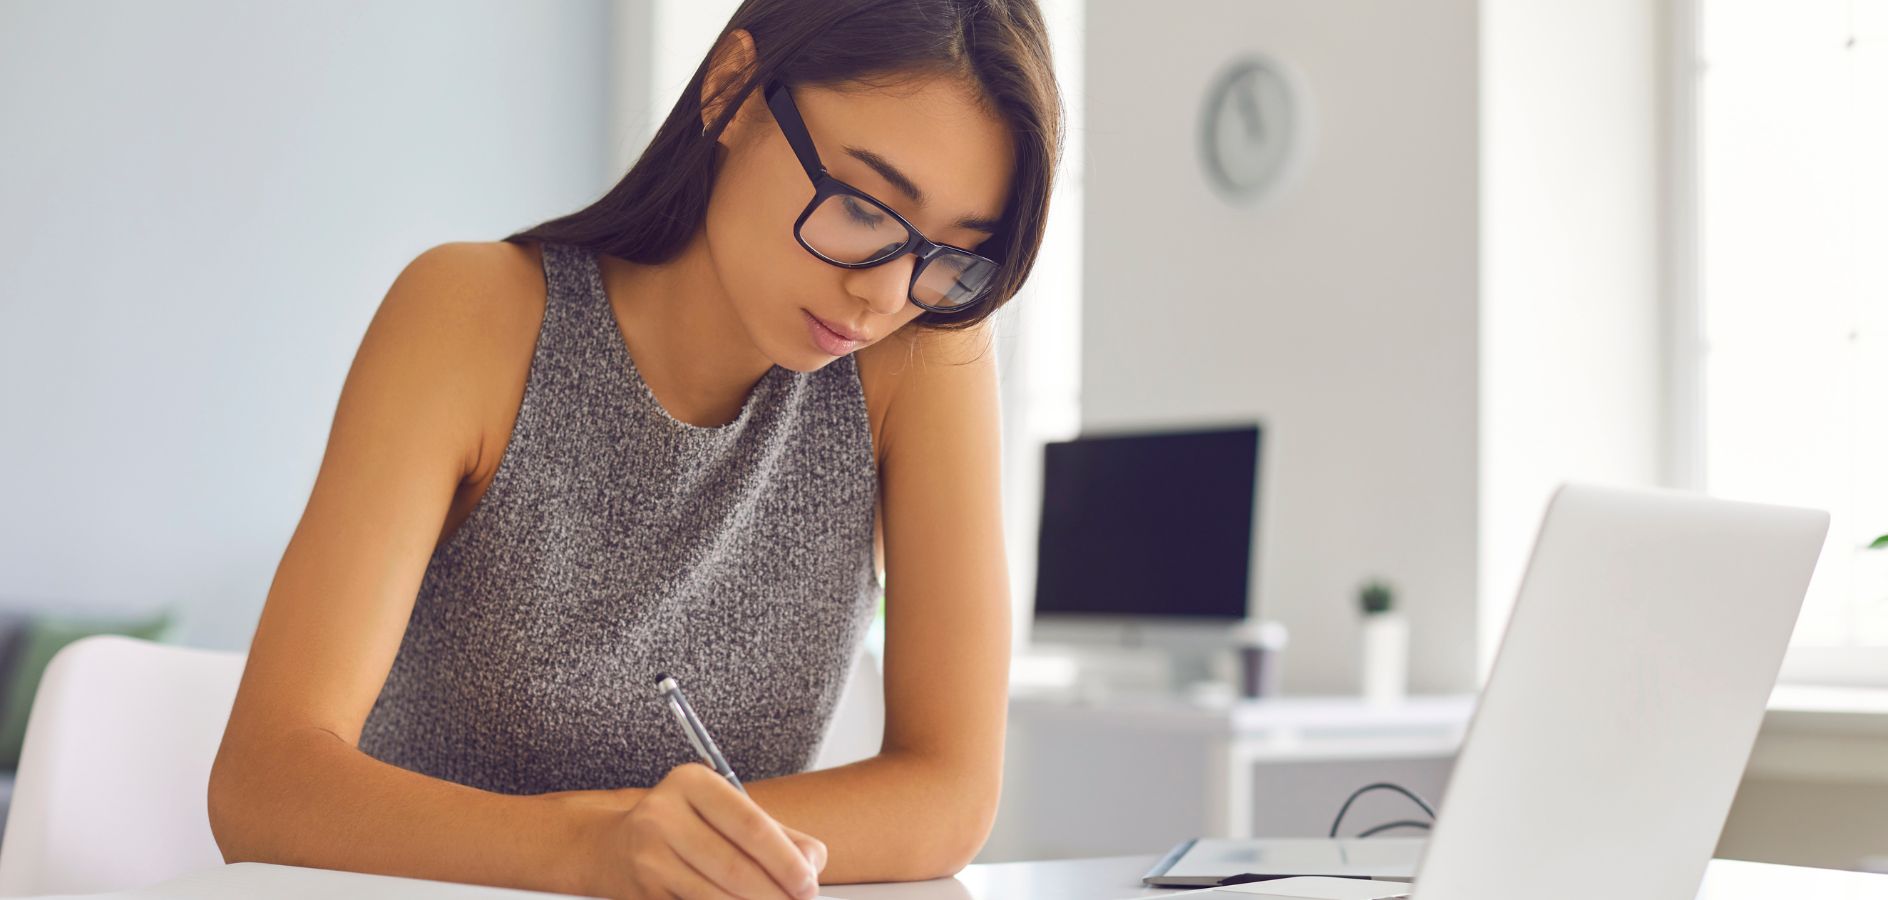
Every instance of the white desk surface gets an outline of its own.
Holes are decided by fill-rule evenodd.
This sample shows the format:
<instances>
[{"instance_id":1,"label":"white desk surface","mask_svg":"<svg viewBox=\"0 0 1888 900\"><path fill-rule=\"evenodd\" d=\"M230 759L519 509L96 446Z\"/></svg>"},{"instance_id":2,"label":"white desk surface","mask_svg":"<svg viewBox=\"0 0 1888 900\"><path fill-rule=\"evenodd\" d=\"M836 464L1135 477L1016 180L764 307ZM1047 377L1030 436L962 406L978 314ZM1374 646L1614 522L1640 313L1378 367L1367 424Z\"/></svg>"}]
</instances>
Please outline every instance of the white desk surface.
<instances>
[{"instance_id":1,"label":"white desk surface","mask_svg":"<svg viewBox=\"0 0 1888 900\"><path fill-rule=\"evenodd\" d=\"M953 878L894 884L833 885L821 888L821 896L843 900L1111 900L1174 895L1180 891L1140 887L1140 876L1157 860L1157 855L971 865ZM57 897L87 897L93 900L249 900L266 896L275 900L312 900L345 897L355 900L546 900L560 895L256 863L240 863L198 872L134 891ZM1888 900L1888 876L1722 860L1711 862L1698 900L1777 900L1781 898L1817 898L1821 900Z\"/></svg>"}]
</instances>

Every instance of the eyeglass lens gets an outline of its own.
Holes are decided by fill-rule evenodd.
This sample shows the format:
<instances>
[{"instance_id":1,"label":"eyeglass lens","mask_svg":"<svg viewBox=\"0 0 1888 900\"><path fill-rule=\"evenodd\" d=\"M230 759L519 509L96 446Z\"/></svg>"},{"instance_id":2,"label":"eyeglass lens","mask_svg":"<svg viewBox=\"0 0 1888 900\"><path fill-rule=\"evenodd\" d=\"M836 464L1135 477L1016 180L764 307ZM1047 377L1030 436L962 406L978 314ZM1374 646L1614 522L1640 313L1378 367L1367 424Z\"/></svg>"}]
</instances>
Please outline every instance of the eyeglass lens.
<instances>
[{"instance_id":1,"label":"eyeglass lens","mask_svg":"<svg viewBox=\"0 0 1888 900\"><path fill-rule=\"evenodd\" d=\"M838 193L826 197L803 222L799 236L818 253L834 261L858 266L884 260L899 251L910 240L910 232L895 219L871 203L850 194ZM930 306L954 306L975 300L988 288L997 267L984 259L946 248L924 263L912 288L912 298Z\"/></svg>"}]
</instances>

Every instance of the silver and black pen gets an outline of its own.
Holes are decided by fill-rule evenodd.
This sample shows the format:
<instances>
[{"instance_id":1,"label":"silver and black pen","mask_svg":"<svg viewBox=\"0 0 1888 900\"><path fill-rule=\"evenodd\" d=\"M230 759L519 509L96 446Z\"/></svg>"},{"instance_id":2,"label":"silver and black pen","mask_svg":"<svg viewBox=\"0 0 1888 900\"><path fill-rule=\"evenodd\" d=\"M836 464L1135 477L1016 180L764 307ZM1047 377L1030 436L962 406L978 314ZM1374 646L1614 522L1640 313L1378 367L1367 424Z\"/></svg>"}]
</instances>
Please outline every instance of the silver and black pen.
<instances>
[{"instance_id":1,"label":"silver and black pen","mask_svg":"<svg viewBox=\"0 0 1888 900\"><path fill-rule=\"evenodd\" d=\"M707 764L744 794L746 790L693 710L675 679L666 673L657 673L658 689L681 725L686 736L703 760Z\"/></svg>"}]
</instances>

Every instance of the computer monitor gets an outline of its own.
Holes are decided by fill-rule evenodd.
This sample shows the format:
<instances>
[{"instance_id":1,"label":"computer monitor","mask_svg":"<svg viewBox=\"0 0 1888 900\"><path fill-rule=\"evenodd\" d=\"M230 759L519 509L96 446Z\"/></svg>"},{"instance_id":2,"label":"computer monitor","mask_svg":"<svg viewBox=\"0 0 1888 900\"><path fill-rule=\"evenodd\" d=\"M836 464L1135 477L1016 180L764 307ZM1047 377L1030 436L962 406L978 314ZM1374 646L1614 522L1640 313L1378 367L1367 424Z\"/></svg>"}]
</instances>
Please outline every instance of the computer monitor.
<instances>
[{"instance_id":1,"label":"computer monitor","mask_svg":"<svg viewBox=\"0 0 1888 900\"><path fill-rule=\"evenodd\" d=\"M1035 598L1036 621L1063 624L1082 621L1122 625L1205 626L1217 633L1249 615L1259 464L1260 426L1250 425L1192 430L1091 435L1045 445ZM1047 634L1066 636L1069 630L1052 628Z\"/></svg>"}]
</instances>

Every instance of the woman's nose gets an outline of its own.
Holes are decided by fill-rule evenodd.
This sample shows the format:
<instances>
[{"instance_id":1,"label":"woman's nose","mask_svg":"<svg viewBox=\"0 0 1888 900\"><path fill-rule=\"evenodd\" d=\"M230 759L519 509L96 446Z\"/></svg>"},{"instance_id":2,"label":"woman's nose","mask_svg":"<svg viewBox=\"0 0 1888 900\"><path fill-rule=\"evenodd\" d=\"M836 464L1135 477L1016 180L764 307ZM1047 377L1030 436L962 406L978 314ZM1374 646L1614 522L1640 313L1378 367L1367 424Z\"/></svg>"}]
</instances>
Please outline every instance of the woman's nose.
<instances>
[{"instance_id":1,"label":"woman's nose","mask_svg":"<svg viewBox=\"0 0 1888 900\"><path fill-rule=\"evenodd\" d=\"M850 270L845 281L849 291L866 302L874 312L889 315L899 312L908 301L912 272L917 260L914 254L904 254L898 258L871 268Z\"/></svg>"}]
</instances>

